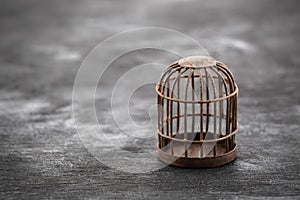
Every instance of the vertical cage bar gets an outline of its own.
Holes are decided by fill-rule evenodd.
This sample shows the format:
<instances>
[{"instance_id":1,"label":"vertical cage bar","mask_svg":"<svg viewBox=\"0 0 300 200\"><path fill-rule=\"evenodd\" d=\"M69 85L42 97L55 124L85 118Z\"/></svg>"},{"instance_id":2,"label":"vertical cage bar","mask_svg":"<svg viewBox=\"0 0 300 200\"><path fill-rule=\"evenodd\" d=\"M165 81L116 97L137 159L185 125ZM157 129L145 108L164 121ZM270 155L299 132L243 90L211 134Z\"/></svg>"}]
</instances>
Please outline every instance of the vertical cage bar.
<instances>
[{"instance_id":1,"label":"vertical cage bar","mask_svg":"<svg viewBox=\"0 0 300 200\"><path fill-rule=\"evenodd\" d=\"M205 133L207 134L209 131L210 117L210 102L207 102L206 105L206 109L207 107L206 112L206 129ZM208 101L210 97L209 92L207 92L206 97L206 98Z\"/></svg>"},{"instance_id":2,"label":"vertical cage bar","mask_svg":"<svg viewBox=\"0 0 300 200\"><path fill-rule=\"evenodd\" d=\"M233 126L234 124L233 129L232 131L235 131L237 128L237 102L238 94L234 95L234 119ZM235 146L235 135L233 135L233 142Z\"/></svg>"},{"instance_id":3,"label":"vertical cage bar","mask_svg":"<svg viewBox=\"0 0 300 200\"><path fill-rule=\"evenodd\" d=\"M173 102L171 99L170 104L170 136L173 137ZM173 98L174 94L173 90L171 90L171 98Z\"/></svg>"},{"instance_id":4,"label":"vertical cage bar","mask_svg":"<svg viewBox=\"0 0 300 200\"><path fill-rule=\"evenodd\" d=\"M200 141L203 140L203 103L200 103L200 128L199 135L200 133L199 137ZM200 101L203 101L203 79L201 69L199 69L199 76L200 92ZM203 156L203 143L199 143L200 147L200 158L204 157Z\"/></svg>"},{"instance_id":5,"label":"vertical cage bar","mask_svg":"<svg viewBox=\"0 0 300 200\"><path fill-rule=\"evenodd\" d=\"M180 125L180 102L177 102L177 120L176 131L176 135L180 134L179 133ZM180 76L181 76L179 72L179 75L177 83L177 98L180 99L180 81L181 77ZM180 72L181 70L178 71Z\"/></svg>"},{"instance_id":6,"label":"vertical cage bar","mask_svg":"<svg viewBox=\"0 0 300 200\"><path fill-rule=\"evenodd\" d=\"M231 132L235 130L236 126L236 107L237 109L236 104L236 95L234 95L233 97L233 101L232 116L232 127Z\"/></svg>"},{"instance_id":7,"label":"vertical cage bar","mask_svg":"<svg viewBox=\"0 0 300 200\"><path fill-rule=\"evenodd\" d=\"M193 102L192 107L192 132L191 130L192 134L194 134L195 124L195 105ZM194 70L192 70L192 76L191 80L192 84L192 100L194 103L195 99L195 92L194 77Z\"/></svg>"},{"instance_id":8,"label":"vertical cage bar","mask_svg":"<svg viewBox=\"0 0 300 200\"><path fill-rule=\"evenodd\" d=\"M173 139L173 101L170 101L170 135ZM171 141L170 143L171 155L174 155L174 151L173 144L174 141ZM171 93L171 98L175 97L174 96L174 92L172 88Z\"/></svg>"},{"instance_id":9,"label":"vertical cage bar","mask_svg":"<svg viewBox=\"0 0 300 200\"><path fill-rule=\"evenodd\" d=\"M161 131L161 120L160 122L161 118L160 120L161 116L161 107L162 109L161 104L161 96L159 95L157 95L157 104L158 116L158 120L157 118L158 122L157 121L158 125L158 131ZM158 135L159 148L160 147L161 149L161 144L160 135ZM160 92L160 85L158 85L159 88L158 89Z\"/></svg>"},{"instance_id":10,"label":"vertical cage bar","mask_svg":"<svg viewBox=\"0 0 300 200\"><path fill-rule=\"evenodd\" d=\"M232 114L233 102L233 96L229 98L230 101L230 105L229 109L230 113L229 114L229 128L231 134L232 127L231 129L232 125L232 116L233 112ZM233 148L232 136L230 138L229 136L230 147L229 145L230 149L229 150Z\"/></svg>"},{"instance_id":11,"label":"vertical cage bar","mask_svg":"<svg viewBox=\"0 0 300 200\"><path fill-rule=\"evenodd\" d=\"M161 123L160 119L161 121L160 117L161 119L161 99L160 95L157 95L157 106L158 114L157 118L158 130L161 131L161 124L159 123Z\"/></svg>"},{"instance_id":12,"label":"vertical cage bar","mask_svg":"<svg viewBox=\"0 0 300 200\"><path fill-rule=\"evenodd\" d=\"M217 97L216 86L214 79L209 71L205 68L206 73L206 77L207 87L209 87L208 77L210 78L212 86L213 92L213 97L215 98ZM216 102L214 102L214 132L214 136L216 136ZM217 142L214 146L213 151L213 155L216 156L217 152ZM209 88L207 88L207 89L209 93Z\"/></svg>"},{"instance_id":13,"label":"vertical cage bar","mask_svg":"<svg viewBox=\"0 0 300 200\"><path fill-rule=\"evenodd\" d=\"M222 126L223 110L223 100L220 100L219 103L219 135L222 135ZM221 81L221 79L222 78L218 77L218 82L219 86L218 84L219 90L219 96L220 98L223 97L223 85Z\"/></svg>"},{"instance_id":14,"label":"vertical cage bar","mask_svg":"<svg viewBox=\"0 0 300 200\"><path fill-rule=\"evenodd\" d=\"M185 157L188 157L188 155L187 142L186 141L188 137L187 126L187 120L188 116L187 109L187 104L189 103L185 102L184 105L184 138L185 142L184 140L185 152ZM187 100L188 100L188 89L190 82L190 80L194 72L194 70L191 70L187 78L184 93L184 99Z\"/></svg>"},{"instance_id":15,"label":"vertical cage bar","mask_svg":"<svg viewBox=\"0 0 300 200\"><path fill-rule=\"evenodd\" d=\"M161 130L162 134L166 134L164 132L164 99L165 98L161 97ZM164 91L163 93L164 89L164 86L162 86L162 94L164 94Z\"/></svg>"},{"instance_id":16,"label":"vertical cage bar","mask_svg":"<svg viewBox=\"0 0 300 200\"><path fill-rule=\"evenodd\" d=\"M169 119L170 121L169 116L170 118L169 112L170 100L168 99L166 99L166 130L167 128L166 133L168 137L169 135ZM170 92L169 85L170 81L168 78L167 83L167 89L166 87L167 93L168 98L170 96Z\"/></svg>"},{"instance_id":17,"label":"vertical cage bar","mask_svg":"<svg viewBox=\"0 0 300 200\"><path fill-rule=\"evenodd\" d=\"M171 106L170 112L170 116L171 118L170 121L171 119L170 124L170 135L173 139L173 101L169 102L171 103L170 108ZM174 155L173 143L172 139L170 143L171 155ZM172 92L173 94L173 91Z\"/></svg>"},{"instance_id":18,"label":"vertical cage bar","mask_svg":"<svg viewBox=\"0 0 300 200\"><path fill-rule=\"evenodd\" d=\"M230 132L230 98L227 98L227 103L226 107L227 105L226 112L226 134L227 136ZM226 141L226 152L228 152L230 148L229 147L230 143L229 142L229 138L227 138Z\"/></svg>"}]
</instances>

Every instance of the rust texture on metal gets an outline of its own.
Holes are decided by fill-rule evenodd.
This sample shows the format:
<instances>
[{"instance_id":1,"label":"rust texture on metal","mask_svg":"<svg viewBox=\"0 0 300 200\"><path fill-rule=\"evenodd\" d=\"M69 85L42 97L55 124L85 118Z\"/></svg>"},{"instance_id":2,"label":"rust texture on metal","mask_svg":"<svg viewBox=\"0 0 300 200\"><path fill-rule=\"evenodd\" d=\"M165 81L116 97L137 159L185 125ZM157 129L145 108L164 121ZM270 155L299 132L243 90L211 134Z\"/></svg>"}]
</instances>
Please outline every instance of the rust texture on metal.
<instances>
[{"instance_id":1,"label":"rust texture on metal","mask_svg":"<svg viewBox=\"0 0 300 200\"><path fill-rule=\"evenodd\" d=\"M208 57L195 56L181 59L172 64L164 70L160 80L156 86L158 110L157 133L158 131L158 156L161 161L176 166L193 168L212 167L221 166L234 160L236 156L236 150L235 135L237 132L237 111L238 89L233 76L227 66L220 62Z\"/></svg>"}]
</instances>

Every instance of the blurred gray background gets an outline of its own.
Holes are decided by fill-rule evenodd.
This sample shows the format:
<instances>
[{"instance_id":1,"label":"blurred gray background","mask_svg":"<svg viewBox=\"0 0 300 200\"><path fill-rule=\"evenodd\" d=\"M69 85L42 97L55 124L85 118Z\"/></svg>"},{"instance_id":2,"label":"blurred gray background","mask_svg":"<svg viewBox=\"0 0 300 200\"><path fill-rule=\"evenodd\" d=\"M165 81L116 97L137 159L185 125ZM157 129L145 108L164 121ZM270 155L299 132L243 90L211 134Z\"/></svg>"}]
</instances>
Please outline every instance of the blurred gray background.
<instances>
[{"instance_id":1,"label":"blurred gray background","mask_svg":"<svg viewBox=\"0 0 300 200\"><path fill-rule=\"evenodd\" d=\"M20 1L0 0L0 7L0 193L1 199L18 198L40 199L45 198L138 199L193 199L204 198L208 199L265 198L296 199L300 197L300 91L300 56L299 38L300 6L297 0L276 1L264 0L188 1L170 0L132 1L24 0ZM133 174L117 171L99 162L84 146L78 137L72 114L72 89L76 73L82 61L94 46L114 34L126 30L146 26L162 27L173 29L189 35L203 45L213 57L229 66L236 78L239 88L239 131L237 136L238 156L234 162L220 168L195 170L168 167L152 172L141 174ZM110 74L121 76L120 66L129 67L145 61L173 58L149 50L130 55L113 64ZM110 92L108 85L101 98L96 99L97 114L100 121L105 121L109 100L102 97ZM148 86L136 96L155 99L153 87ZM156 147L146 143L132 149L129 142L127 149L133 152L141 148L150 149ZM133 107L132 114L140 112L142 117L146 112ZM113 79L106 78L103 83L107 85L113 84ZM135 116L136 120L149 120ZM149 161L145 158L144 165Z\"/></svg>"}]
</instances>

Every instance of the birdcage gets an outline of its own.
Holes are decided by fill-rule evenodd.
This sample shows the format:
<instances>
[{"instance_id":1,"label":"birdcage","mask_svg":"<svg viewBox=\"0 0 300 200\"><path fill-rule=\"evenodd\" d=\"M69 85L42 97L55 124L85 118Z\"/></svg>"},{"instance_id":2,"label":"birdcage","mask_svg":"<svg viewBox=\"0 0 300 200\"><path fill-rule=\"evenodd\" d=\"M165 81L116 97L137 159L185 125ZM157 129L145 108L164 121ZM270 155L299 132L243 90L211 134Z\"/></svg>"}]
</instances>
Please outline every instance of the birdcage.
<instances>
[{"instance_id":1,"label":"birdcage","mask_svg":"<svg viewBox=\"0 0 300 200\"><path fill-rule=\"evenodd\" d=\"M216 61L210 57L195 56L181 59L175 62L164 70L160 80L156 86L158 110L158 155L160 160L168 164L181 167L200 168L221 166L234 160L236 156L236 150L235 135L237 131L237 111L238 89L233 76L229 69L223 63Z\"/></svg>"}]
</instances>

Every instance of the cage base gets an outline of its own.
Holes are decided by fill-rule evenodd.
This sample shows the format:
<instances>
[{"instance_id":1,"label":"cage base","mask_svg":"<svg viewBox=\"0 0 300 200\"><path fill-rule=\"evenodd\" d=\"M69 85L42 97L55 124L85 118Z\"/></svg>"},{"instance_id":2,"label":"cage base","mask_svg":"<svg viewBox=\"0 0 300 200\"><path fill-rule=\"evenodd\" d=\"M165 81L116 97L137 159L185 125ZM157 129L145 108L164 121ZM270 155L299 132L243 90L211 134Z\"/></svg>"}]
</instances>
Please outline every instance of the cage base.
<instances>
[{"instance_id":1,"label":"cage base","mask_svg":"<svg viewBox=\"0 0 300 200\"><path fill-rule=\"evenodd\" d=\"M158 158L164 163L178 167L189 168L208 168L221 166L231 162L236 158L236 149L237 145L235 144L234 148L230 151L224 154L225 150L222 146L217 145L217 156L214 157L212 151L207 154L206 157L201 158L200 156L199 158L199 149L200 149L199 145L195 144L191 144L188 149L188 157L183 157L184 155L180 156L179 152L183 152L184 148L184 146L183 145L177 146L173 149L173 155L171 154L171 150L164 151L159 148L158 149Z\"/></svg>"}]
</instances>

